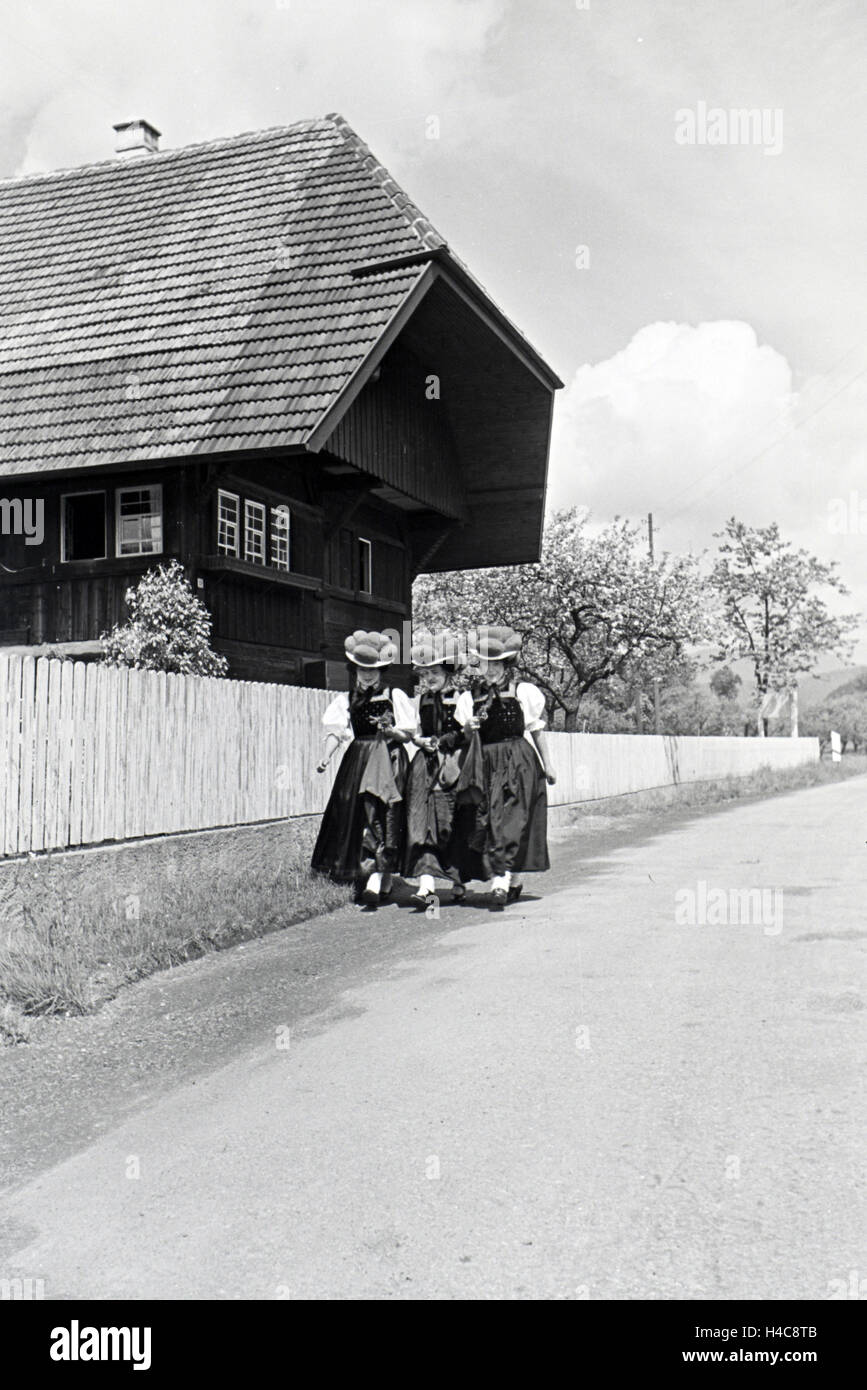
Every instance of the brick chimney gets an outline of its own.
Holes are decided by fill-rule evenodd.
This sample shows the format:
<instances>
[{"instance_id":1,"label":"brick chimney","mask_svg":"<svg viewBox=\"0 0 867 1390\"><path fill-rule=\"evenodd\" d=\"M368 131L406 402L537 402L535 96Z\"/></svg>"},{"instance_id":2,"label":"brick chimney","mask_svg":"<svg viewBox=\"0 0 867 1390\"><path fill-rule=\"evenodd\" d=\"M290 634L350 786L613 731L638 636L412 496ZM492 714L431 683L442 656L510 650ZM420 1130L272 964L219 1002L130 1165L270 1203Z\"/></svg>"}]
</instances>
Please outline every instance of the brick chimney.
<instances>
[{"instance_id":1,"label":"brick chimney","mask_svg":"<svg viewBox=\"0 0 867 1390\"><path fill-rule=\"evenodd\" d=\"M135 120L113 125L117 138L115 149L116 154L122 158L148 156L158 154L160 132L145 120Z\"/></svg>"}]
</instances>

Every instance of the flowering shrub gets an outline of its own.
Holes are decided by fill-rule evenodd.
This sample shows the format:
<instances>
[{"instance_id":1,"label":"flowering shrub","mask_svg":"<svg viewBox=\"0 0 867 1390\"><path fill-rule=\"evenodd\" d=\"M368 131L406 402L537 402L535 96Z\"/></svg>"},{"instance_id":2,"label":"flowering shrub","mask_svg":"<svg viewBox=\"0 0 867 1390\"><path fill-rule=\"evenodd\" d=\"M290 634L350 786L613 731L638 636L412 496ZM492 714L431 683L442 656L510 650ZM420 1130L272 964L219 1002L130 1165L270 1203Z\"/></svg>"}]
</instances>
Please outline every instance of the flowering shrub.
<instances>
[{"instance_id":1,"label":"flowering shrub","mask_svg":"<svg viewBox=\"0 0 867 1390\"><path fill-rule=\"evenodd\" d=\"M173 559L166 565L161 565L145 574L136 586L126 591L125 599L130 611L130 620L101 635L104 664L185 674L219 676L227 674L226 659L212 650L210 644L212 619L204 605L193 592L184 570L177 560Z\"/></svg>"}]
</instances>

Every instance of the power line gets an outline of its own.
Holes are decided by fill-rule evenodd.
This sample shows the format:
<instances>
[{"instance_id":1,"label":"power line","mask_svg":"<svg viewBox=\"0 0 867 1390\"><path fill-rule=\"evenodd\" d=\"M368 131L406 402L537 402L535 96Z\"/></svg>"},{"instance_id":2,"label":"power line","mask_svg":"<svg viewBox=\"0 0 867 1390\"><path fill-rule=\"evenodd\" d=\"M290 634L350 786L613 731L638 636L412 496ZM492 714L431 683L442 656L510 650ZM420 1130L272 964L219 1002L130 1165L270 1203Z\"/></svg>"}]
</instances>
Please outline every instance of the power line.
<instances>
[{"instance_id":1,"label":"power line","mask_svg":"<svg viewBox=\"0 0 867 1390\"><path fill-rule=\"evenodd\" d=\"M711 491L715 490L734 474L758 459L803 427L809 419L826 407L838 395L862 375L867 368L863 368L851 378L836 392L830 396L808 415L797 422L788 430L774 439L757 454L749 457L744 463L727 471ZM670 498L667 505L671 505L700 485L727 463L725 458L702 474L692 480ZM842 364L860 348L861 344L853 344L819 380L828 380L834 378ZM744 448L742 443L737 449L730 452L727 458L734 458ZM678 517L693 504L689 502L686 506L671 514Z\"/></svg>"},{"instance_id":2,"label":"power line","mask_svg":"<svg viewBox=\"0 0 867 1390\"><path fill-rule=\"evenodd\" d=\"M683 507L668 516L668 521L672 520L686 512L700 500L704 500L718 490L732 477L741 472L747 467L758 461L799 430L814 417L820 413L855 382L867 373L867 367L864 367L792 427L755 454L750 456L742 463L731 469L716 483L711 488ZM683 491L688 491L691 484Z\"/></svg>"}]
</instances>

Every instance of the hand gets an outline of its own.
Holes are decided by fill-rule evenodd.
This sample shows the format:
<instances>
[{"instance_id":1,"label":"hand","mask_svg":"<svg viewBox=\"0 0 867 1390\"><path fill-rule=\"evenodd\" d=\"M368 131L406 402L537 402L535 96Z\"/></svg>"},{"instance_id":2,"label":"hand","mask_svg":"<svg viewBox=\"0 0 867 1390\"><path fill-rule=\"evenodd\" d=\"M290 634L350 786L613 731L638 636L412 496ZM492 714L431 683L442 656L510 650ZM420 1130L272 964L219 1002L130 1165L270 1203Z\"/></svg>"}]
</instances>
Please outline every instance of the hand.
<instances>
[{"instance_id":1,"label":"hand","mask_svg":"<svg viewBox=\"0 0 867 1390\"><path fill-rule=\"evenodd\" d=\"M430 753L438 751L438 739L432 736L421 739L421 745L424 750Z\"/></svg>"},{"instance_id":2,"label":"hand","mask_svg":"<svg viewBox=\"0 0 867 1390\"><path fill-rule=\"evenodd\" d=\"M474 716L472 716L466 720L465 728L471 731L477 731L480 727L480 720Z\"/></svg>"}]
</instances>

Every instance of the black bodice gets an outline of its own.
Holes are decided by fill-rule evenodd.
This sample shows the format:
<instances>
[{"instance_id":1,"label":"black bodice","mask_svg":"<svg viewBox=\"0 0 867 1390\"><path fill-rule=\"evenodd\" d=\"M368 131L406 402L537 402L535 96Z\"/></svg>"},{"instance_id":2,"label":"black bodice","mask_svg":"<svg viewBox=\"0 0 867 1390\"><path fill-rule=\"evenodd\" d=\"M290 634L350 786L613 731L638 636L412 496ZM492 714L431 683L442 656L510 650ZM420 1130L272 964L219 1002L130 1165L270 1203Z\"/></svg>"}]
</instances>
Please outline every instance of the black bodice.
<instances>
[{"instance_id":1,"label":"black bodice","mask_svg":"<svg viewBox=\"0 0 867 1390\"><path fill-rule=\"evenodd\" d=\"M377 721L385 717L392 725L394 721L393 705L390 690L374 690L370 695L354 692L350 699L350 720L354 738L370 738L376 736L380 730Z\"/></svg>"},{"instance_id":2,"label":"black bodice","mask_svg":"<svg viewBox=\"0 0 867 1390\"><path fill-rule=\"evenodd\" d=\"M479 734L482 745L522 737L525 729L523 710L516 696L506 695L499 696L494 692L491 696L484 695L474 701L474 713L480 720Z\"/></svg>"},{"instance_id":3,"label":"black bodice","mask_svg":"<svg viewBox=\"0 0 867 1390\"><path fill-rule=\"evenodd\" d=\"M423 737L444 737L450 741L455 738L459 740L462 730L455 717L455 695L438 692L422 692L419 701L419 722L420 732Z\"/></svg>"}]
</instances>

